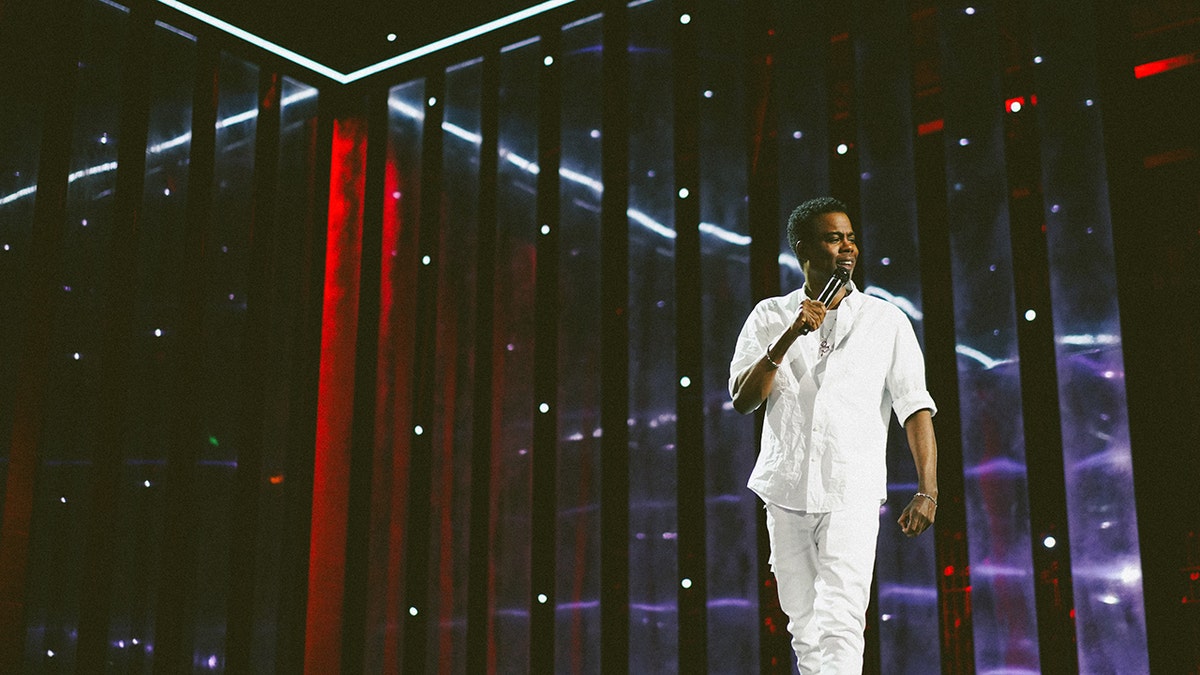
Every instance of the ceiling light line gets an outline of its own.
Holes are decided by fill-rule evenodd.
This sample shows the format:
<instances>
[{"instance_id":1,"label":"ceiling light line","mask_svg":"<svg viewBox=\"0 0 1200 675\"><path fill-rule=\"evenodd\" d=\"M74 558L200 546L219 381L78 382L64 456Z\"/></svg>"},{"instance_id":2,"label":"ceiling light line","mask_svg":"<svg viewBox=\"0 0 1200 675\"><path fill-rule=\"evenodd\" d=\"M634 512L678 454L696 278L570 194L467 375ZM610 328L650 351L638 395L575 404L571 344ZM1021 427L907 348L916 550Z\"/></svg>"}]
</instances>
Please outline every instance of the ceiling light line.
<instances>
[{"instance_id":1,"label":"ceiling light line","mask_svg":"<svg viewBox=\"0 0 1200 675\"><path fill-rule=\"evenodd\" d=\"M262 49L310 70L341 84L347 84L461 43L569 4L576 0L550 0L448 37L442 39L346 74L240 28L178 0L155 0L159 3Z\"/></svg>"},{"instance_id":2,"label":"ceiling light line","mask_svg":"<svg viewBox=\"0 0 1200 675\"><path fill-rule=\"evenodd\" d=\"M304 56L240 28L177 0L157 0L157 2L265 50L340 83L345 84L349 82L346 75Z\"/></svg>"},{"instance_id":3,"label":"ceiling light line","mask_svg":"<svg viewBox=\"0 0 1200 675\"><path fill-rule=\"evenodd\" d=\"M347 83L360 79L469 40L569 4L576 0L549 0L510 15L494 20L455 35L448 37L352 72L345 76Z\"/></svg>"}]
</instances>

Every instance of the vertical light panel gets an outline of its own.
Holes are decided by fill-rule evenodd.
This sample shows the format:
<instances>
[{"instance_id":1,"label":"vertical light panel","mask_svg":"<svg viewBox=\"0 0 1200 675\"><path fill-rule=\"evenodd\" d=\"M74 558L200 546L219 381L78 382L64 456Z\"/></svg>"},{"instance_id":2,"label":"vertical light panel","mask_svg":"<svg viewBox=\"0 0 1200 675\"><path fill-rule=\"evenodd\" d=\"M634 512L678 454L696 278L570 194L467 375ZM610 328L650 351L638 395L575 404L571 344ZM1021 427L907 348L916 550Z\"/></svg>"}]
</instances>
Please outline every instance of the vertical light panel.
<instances>
[{"instance_id":1,"label":"vertical light panel","mask_svg":"<svg viewBox=\"0 0 1200 675\"><path fill-rule=\"evenodd\" d=\"M1076 0L1069 2L1036 2L1031 19L1040 63L1036 66L1037 112L1042 142L1042 170L1067 507L1080 672L1149 672L1146 633L1122 346L1103 134L1097 94L1094 22L1091 2Z\"/></svg>"},{"instance_id":2,"label":"vertical light panel","mask_svg":"<svg viewBox=\"0 0 1200 675\"><path fill-rule=\"evenodd\" d=\"M537 219L538 178L535 163L538 149L538 77L542 64L542 44L534 39L501 51L498 125L497 210L494 223L486 220L480 227L495 226L494 316L492 350L492 447L488 515L488 593L489 600L488 669L510 672L529 671L531 628L531 501L534 415L537 409L534 388L537 249L540 234Z\"/></svg>"},{"instance_id":3,"label":"vertical light panel","mask_svg":"<svg viewBox=\"0 0 1200 675\"><path fill-rule=\"evenodd\" d=\"M431 614L427 659L443 668L458 669L465 663L467 595L473 420L472 402L475 370L472 351L477 313L476 294L480 139L481 60L454 65L445 72L445 100L435 104L443 107L443 175L439 187L442 205L437 260L437 311L431 467L432 471L428 604Z\"/></svg>"},{"instance_id":4,"label":"vertical light panel","mask_svg":"<svg viewBox=\"0 0 1200 675\"><path fill-rule=\"evenodd\" d=\"M125 10L95 2L81 3L84 41L79 58L91 66L77 73L72 136L59 142L71 144L65 221L61 243L53 258L60 267L51 275L57 296L49 331L50 346L39 437L30 438L25 429L13 430L16 443L36 443L38 463L29 535L27 578L25 593L25 664L33 670L71 669L76 666L85 542L95 480L93 459L98 451L97 435L101 423L94 404L101 389L100 337L97 328L103 320L104 296L110 279L109 258L113 238L120 90L129 17Z\"/></svg>"},{"instance_id":5,"label":"vertical light panel","mask_svg":"<svg viewBox=\"0 0 1200 675\"><path fill-rule=\"evenodd\" d=\"M728 391L728 371L740 328L753 306L749 268L748 184L745 131L748 127L744 59L747 31L744 3L724 1L704 4L695 22L698 31L699 89L689 94L699 98L700 247L701 281L702 378L695 386L703 386L707 590L707 661L709 672L742 672L753 668L759 657L757 563L757 521L762 517L758 499L745 485L754 463L755 428L750 419L733 410Z\"/></svg>"},{"instance_id":6,"label":"vertical light panel","mask_svg":"<svg viewBox=\"0 0 1200 675\"><path fill-rule=\"evenodd\" d=\"M319 90L286 77L281 78L280 121L276 195L271 201L276 210L275 223L280 230L270 290L270 333L276 345L270 350L264 406L264 442L259 493L260 534L257 538L256 588L260 597L255 604L255 633L252 647L254 663L259 669L273 669L280 665L277 659L289 632L278 618L289 604L285 575L279 571L289 566L287 543L289 491L301 481L289 472L302 448L285 440L302 416L292 402L302 390L303 372L296 365L302 352L296 326L302 325L307 286L307 237L319 221L315 207L316 121ZM306 418L301 424L312 424Z\"/></svg>"},{"instance_id":7,"label":"vertical light panel","mask_svg":"<svg viewBox=\"0 0 1200 675\"><path fill-rule=\"evenodd\" d=\"M939 15L946 99L944 137L947 197L961 409L964 484L971 577L971 603L977 672L1036 672L1040 666L1033 582L1024 433L1015 310L1001 103L996 52L997 31L991 11L979 11L948 10Z\"/></svg>"},{"instance_id":8,"label":"vertical light panel","mask_svg":"<svg viewBox=\"0 0 1200 675\"><path fill-rule=\"evenodd\" d=\"M917 246L917 215L909 54L896 46L908 43L908 12L905 2L860 2L855 3L855 37L858 131L857 144L860 178L859 221L855 224L861 242L859 265L866 281L865 293L890 301L904 311L920 339L924 338L920 264ZM906 538L895 522L917 489L917 477L901 420L893 419L889 430L887 456L888 498L881 510L876 569L880 658L888 673L928 673L931 663L939 663L938 601L933 530L916 539Z\"/></svg>"},{"instance_id":9,"label":"vertical light panel","mask_svg":"<svg viewBox=\"0 0 1200 675\"><path fill-rule=\"evenodd\" d=\"M365 668L372 672L399 672L402 661L404 596L410 459L413 422L413 383L417 273L418 261L418 225L420 212L425 94L424 80L415 80L392 87L388 97L388 147L385 167L380 302L380 316L376 392L376 425L368 572L369 587L380 591L368 594L367 608Z\"/></svg>"},{"instance_id":10,"label":"vertical light panel","mask_svg":"<svg viewBox=\"0 0 1200 675\"><path fill-rule=\"evenodd\" d=\"M116 667L127 668L154 660L155 596L160 584L160 548L154 544L162 540L166 506L163 482L175 411L172 385L179 372L178 329L180 323L184 238L187 215L193 72L196 64L194 42L165 27L155 26L150 40L154 54L151 80L156 93L149 110L145 172L137 250L138 273L134 319L126 344L136 355L130 362L135 371L126 405L135 412L122 442L125 458L120 477L118 521L138 524L137 528L121 528L121 537L111 541L115 556L108 658Z\"/></svg>"},{"instance_id":11,"label":"vertical light panel","mask_svg":"<svg viewBox=\"0 0 1200 675\"><path fill-rule=\"evenodd\" d=\"M602 17L592 16L562 29L560 204L560 231L558 353L558 518L555 659L557 673L599 673L601 638L600 629L600 428L600 270L602 251L600 228Z\"/></svg>"},{"instance_id":12,"label":"vertical light panel","mask_svg":"<svg viewBox=\"0 0 1200 675\"><path fill-rule=\"evenodd\" d=\"M257 137L259 67L222 52L218 74L218 103L209 244L205 248L203 266L212 282L205 300L202 378L206 388L199 394L200 420L208 434L197 454L196 471L199 518L194 540L199 555L196 586L197 611L193 658L200 663L222 663L224 659L228 592L231 515L237 460L236 430L238 417L237 374L234 364L239 364L245 326L250 240L255 141Z\"/></svg>"},{"instance_id":13,"label":"vertical light panel","mask_svg":"<svg viewBox=\"0 0 1200 675\"><path fill-rule=\"evenodd\" d=\"M629 62L630 107L629 266L629 532L630 672L649 672L678 661L678 631L676 467L675 446L675 309L673 208L675 199L672 136L670 21L674 20L668 1L656 0L629 6L630 41Z\"/></svg>"},{"instance_id":14,"label":"vertical light panel","mask_svg":"<svg viewBox=\"0 0 1200 675\"><path fill-rule=\"evenodd\" d=\"M817 4L780 0L773 0L774 12L778 15L779 49L775 85L779 102L778 138L779 148L779 234L780 290L785 293L800 287L804 281L800 266L787 241L786 219L795 207L808 198L830 195L829 129L825 60L828 40Z\"/></svg>"},{"instance_id":15,"label":"vertical light panel","mask_svg":"<svg viewBox=\"0 0 1200 675\"><path fill-rule=\"evenodd\" d=\"M366 160L366 123L360 118L334 119L322 327L322 332L313 491L305 655L305 669L311 672L328 672L340 666L350 478L351 429L354 403L355 349L356 345Z\"/></svg>"}]
</instances>

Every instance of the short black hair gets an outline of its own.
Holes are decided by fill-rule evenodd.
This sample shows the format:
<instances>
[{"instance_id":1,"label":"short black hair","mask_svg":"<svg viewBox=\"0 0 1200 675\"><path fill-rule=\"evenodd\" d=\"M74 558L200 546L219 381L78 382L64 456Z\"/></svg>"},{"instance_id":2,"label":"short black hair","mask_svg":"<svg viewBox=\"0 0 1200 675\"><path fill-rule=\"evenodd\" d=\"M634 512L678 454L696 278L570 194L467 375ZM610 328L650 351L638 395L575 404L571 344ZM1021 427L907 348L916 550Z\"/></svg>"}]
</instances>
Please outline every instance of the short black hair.
<instances>
[{"instance_id":1,"label":"short black hair","mask_svg":"<svg viewBox=\"0 0 1200 675\"><path fill-rule=\"evenodd\" d=\"M813 228L816 218L821 215L829 213L839 213L848 214L848 209L845 203L833 197L819 197L805 201L795 208L790 215L787 222L787 233L789 245L794 253L800 240L807 240L813 237Z\"/></svg>"}]
</instances>

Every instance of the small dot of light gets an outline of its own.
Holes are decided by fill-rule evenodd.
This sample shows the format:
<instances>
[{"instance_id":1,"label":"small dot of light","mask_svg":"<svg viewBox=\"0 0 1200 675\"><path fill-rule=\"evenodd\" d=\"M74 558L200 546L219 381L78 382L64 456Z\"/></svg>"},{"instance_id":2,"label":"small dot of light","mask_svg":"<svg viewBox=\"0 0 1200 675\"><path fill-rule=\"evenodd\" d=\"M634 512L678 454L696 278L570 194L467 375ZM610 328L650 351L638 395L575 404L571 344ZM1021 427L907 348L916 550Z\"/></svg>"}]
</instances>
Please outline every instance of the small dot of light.
<instances>
[{"instance_id":1,"label":"small dot of light","mask_svg":"<svg viewBox=\"0 0 1200 675\"><path fill-rule=\"evenodd\" d=\"M389 33L386 37L387 41L390 42L394 42L397 38L397 34L393 33Z\"/></svg>"},{"instance_id":2,"label":"small dot of light","mask_svg":"<svg viewBox=\"0 0 1200 675\"><path fill-rule=\"evenodd\" d=\"M681 15L679 19L680 23L686 25L691 22L691 15L686 13Z\"/></svg>"},{"instance_id":3,"label":"small dot of light","mask_svg":"<svg viewBox=\"0 0 1200 675\"><path fill-rule=\"evenodd\" d=\"M688 198L691 192L686 188L681 188L678 192L679 198L684 199Z\"/></svg>"},{"instance_id":4,"label":"small dot of light","mask_svg":"<svg viewBox=\"0 0 1200 675\"><path fill-rule=\"evenodd\" d=\"M424 430L422 426L417 424L414 428L414 433L418 436L423 434Z\"/></svg>"},{"instance_id":5,"label":"small dot of light","mask_svg":"<svg viewBox=\"0 0 1200 675\"><path fill-rule=\"evenodd\" d=\"M999 336L1000 334L1000 330L998 329L994 329L993 331L993 335L995 336Z\"/></svg>"},{"instance_id":6,"label":"small dot of light","mask_svg":"<svg viewBox=\"0 0 1200 675\"><path fill-rule=\"evenodd\" d=\"M1037 316L1036 311L1032 309L1030 309L1025 312L1024 316L1027 322L1031 322L1035 320Z\"/></svg>"},{"instance_id":7,"label":"small dot of light","mask_svg":"<svg viewBox=\"0 0 1200 675\"><path fill-rule=\"evenodd\" d=\"M793 132L792 137L797 140L799 140L803 138L803 132L798 130Z\"/></svg>"},{"instance_id":8,"label":"small dot of light","mask_svg":"<svg viewBox=\"0 0 1200 675\"><path fill-rule=\"evenodd\" d=\"M171 192L169 188L164 188L164 192L163 190L165 196L170 196Z\"/></svg>"},{"instance_id":9,"label":"small dot of light","mask_svg":"<svg viewBox=\"0 0 1200 675\"><path fill-rule=\"evenodd\" d=\"M1103 521L1100 525L1100 529L1110 529L1113 525L1112 521Z\"/></svg>"},{"instance_id":10,"label":"small dot of light","mask_svg":"<svg viewBox=\"0 0 1200 675\"><path fill-rule=\"evenodd\" d=\"M1110 605L1115 605L1120 603L1120 599L1116 596L1111 594L1107 594L1099 597L1100 602Z\"/></svg>"},{"instance_id":11,"label":"small dot of light","mask_svg":"<svg viewBox=\"0 0 1200 675\"><path fill-rule=\"evenodd\" d=\"M989 266L989 271L994 272L997 270L997 265L993 264Z\"/></svg>"},{"instance_id":12,"label":"small dot of light","mask_svg":"<svg viewBox=\"0 0 1200 675\"><path fill-rule=\"evenodd\" d=\"M550 234L550 229L549 225L548 225L543 224L541 228L541 234L546 235Z\"/></svg>"},{"instance_id":13,"label":"small dot of light","mask_svg":"<svg viewBox=\"0 0 1200 675\"><path fill-rule=\"evenodd\" d=\"M88 221L86 218L81 220L81 224L83 227L87 227L88 225Z\"/></svg>"},{"instance_id":14,"label":"small dot of light","mask_svg":"<svg viewBox=\"0 0 1200 675\"><path fill-rule=\"evenodd\" d=\"M1085 102L1085 106L1090 107L1094 106L1094 100L1092 99L1086 99Z\"/></svg>"},{"instance_id":15,"label":"small dot of light","mask_svg":"<svg viewBox=\"0 0 1200 675\"><path fill-rule=\"evenodd\" d=\"M539 604L544 604L548 601L548 597L547 595L543 593L544 594L539 594L537 597Z\"/></svg>"},{"instance_id":16,"label":"small dot of light","mask_svg":"<svg viewBox=\"0 0 1200 675\"><path fill-rule=\"evenodd\" d=\"M232 293L228 295L228 299L231 301L235 300L235 294L232 294Z\"/></svg>"},{"instance_id":17,"label":"small dot of light","mask_svg":"<svg viewBox=\"0 0 1200 675\"><path fill-rule=\"evenodd\" d=\"M224 253L228 253L228 249L229 250L227 245L223 245L220 250Z\"/></svg>"},{"instance_id":18,"label":"small dot of light","mask_svg":"<svg viewBox=\"0 0 1200 675\"><path fill-rule=\"evenodd\" d=\"M392 196L393 199L398 200L401 198L402 194L400 191L393 191Z\"/></svg>"},{"instance_id":19,"label":"small dot of light","mask_svg":"<svg viewBox=\"0 0 1200 675\"><path fill-rule=\"evenodd\" d=\"M545 66L551 66L554 62L554 61L553 57L548 55L548 56L544 57L544 58L543 62Z\"/></svg>"},{"instance_id":20,"label":"small dot of light","mask_svg":"<svg viewBox=\"0 0 1200 675\"><path fill-rule=\"evenodd\" d=\"M4 244L3 249L5 251L10 251L10 245L8 244Z\"/></svg>"},{"instance_id":21,"label":"small dot of light","mask_svg":"<svg viewBox=\"0 0 1200 675\"><path fill-rule=\"evenodd\" d=\"M48 649L46 652L47 657L53 658L55 656L55 652L52 650Z\"/></svg>"},{"instance_id":22,"label":"small dot of light","mask_svg":"<svg viewBox=\"0 0 1200 675\"><path fill-rule=\"evenodd\" d=\"M543 402L539 406L539 411L544 414L549 412L550 408L548 403Z\"/></svg>"},{"instance_id":23,"label":"small dot of light","mask_svg":"<svg viewBox=\"0 0 1200 675\"><path fill-rule=\"evenodd\" d=\"M126 645L124 640L120 640L116 643L118 647L123 649Z\"/></svg>"},{"instance_id":24,"label":"small dot of light","mask_svg":"<svg viewBox=\"0 0 1200 675\"><path fill-rule=\"evenodd\" d=\"M959 191L963 190L964 186L962 182L955 182L954 187L955 191Z\"/></svg>"},{"instance_id":25,"label":"small dot of light","mask_svg":"<svg viewBox=\"0 0 1200 675\"><path fill-rule=\"evenodd\" d=\"M692 580L689 578L683 578L681 581L681 585L683 589L688 589L692 587Z\"/></svg>"},{"instance_id":26,"label":"small dot of light","mask_svg":"<svg viewBox=\"0 0 1200 675\"><path fill-rule=\"evenodd\" d=\"M131 640L131 644L136 645L134 646L139 645L139 640L135 638Z\"/></svg>"},{"instance_id":27,"label":"small dot of light","mask_svg":"<svg viewBox=\"0 0 1200 675\"><path fill-rule=\"evenodd\" d=\"M960 146L966 146L970 143L969 139L965 138L960 138L958 142Z\"/></svg>"},{"instance_id":28,"label":"small dot of light","mask_svg":"<svg viewBox=\"0 0 1200 675\"><path fill-rule=\"evenodd\" d=\"M73 359L76 360L80 360L82 355L78 352L74 352L76 353L73 353Z\"/></svg>"},{"instance_id":29,"label":"small dot of light","mask_svg":"<svg viewBox=\"0 0 1200 675\"><path fill-rule=\"evenodd\" d=\"M427 104L430 107L434 107L437 103L437 98L435 97L429 97Z\"/></svg>"},{"instance_id":30,"label":"small dot of light","mask_svg":"<svg viewBox=\"0 0 1200 675\"><path fill-rule=\"evenodd\" d=\"M848 145L843 143L838 145L836 149L837 154L844 155L848 152Z\"/></svg>"},{"instance_id":31,"label":"small dot of light","mask_svg":"<svg viewBox=\"0 0 1200 675\"><path fill-rule=\"evenodd\" d=\"M523 456L527 455L528 453L528 449L524 448L522 448L518 450L518 455Z\"/></svg>"},{"instance_id":32,"label":"small dot of light","mask_svg":"<svg viewBox=\"0 0 1200 675\"><path fill-rule=\"evenodd\" d=\"M1052 213L1057 213L1059 212L1061 207L1057 204L1053 204L1050 209Z\"/></svg>"},{"instance_id":33,"label":"small dot of light","mask_svg":"<svg viewBox=\"0 0 1200 675\"><path fill-rule=\"evenodd\" d=\"M211 655L207 660L207 664L210 669L214 669L217 667L218 663L217 657L215 655Z\"/></svg>"},{"instance_id":34,"label":"small dot of light","mask_svg":"<svg viewBox=\"0 0 1200 675\"><path fill-rule=\"evenodd\" d=\"M972 7L966 7L964 11L967 15L974 15L976 10Z\"/></svg>"},{"instance_id":35,"label":"small dot of light","mask_svg":"<svg viewBox=\"0 0 1200 675\"><path fill-rule=\"evenodd\" d=\"M418 614L418 609L414 606L410 606L409 611L410 616L417 616Z\"/></svg>"},{"instance_id":36,"label":"small dot of light","mask_svg":"<svg viewBox=\"0 0 1200 675\"><path fill-rule=\"evenodd\" d=\"M1010 111L1014 113L1019 112L1022 108L1020 101L1013 101L1010 105Z\"/></svg>"},{"instance_id":37,"label":"small dot of light","mask_svg":"<svg viewBox=\"0 0 1200 675\"><path fill-rule=\"evenodd\" d=\"M428 266L431 262L431 257L427 255L426 255L422 257L422 264Z\"/></svg>"},{"instance_id":38,"label":"small dot of light","mask_svg":"<svg viewBox=\"0 0 1200 675\"><path fill-rule=\"evenodd\" d=\"M65 496L61 496L63 497L60 497L60 503L65 504L69 501L67 499Z\"/></svg>"},{"instance_id":39,"label":"small dot of light","mask_svg":"<svg viewBox=\"0 0 1200 675\"><path fill-rule=\"evenodd\" d=\"M64 292L71 292L72 288L72 287L68 285L64 285L63 288Z\"/></svg>"},{"instance_id":40,"label":"small dot of light","mask_svg":"<svg viewBox=\"0 0 1200 675\"><path fill-rule=\"evenodd\" d=\"M163 333L164 332L160 329L155 329L153 334L157 337L162 337Z\"/></svg>"},{"instance_id":41,"label":"small dot of light","mask_svg":"<svg viewBox=\"0 0 1200 675\"><path fill-rule=\"evenodd\" d=\"M151 487L151 481L147 480L145 480L144 482L143 480L143 485L146 489L147 488Z\"/></svg>"},{"instance_id":42,"label":"small dot of light","mask_svg":"<svg viewBox=\"0 0 1200 675\"><path fill-rule=\"evenodd\" d=\"M880 263L884 266L888 266L891 262L890 258L886 257L881 259Z\"/></svg>"},{"instance_id":43,"label":"small dot of light","mask_svg":"<svg viewBox=\"0 0 1200 675\"><path fill-rule=\"evenodd\" d=\"M943 571L943 575L948 577L953 575L955 571L954 566L946 566Z\"/></svg>"},{"instance_id":44,"label":"small dot of light","mask_svg":"<svg viewBox=\"0 0 1200 675\"><path fill-rule=\"evenodd\" d=\"M506 345L506 347L507 351L511 352L515 350L515 346L512 342Z\"/></svg>"},{"instance_id":45,"label":"small dot of light","mask_svg":"<svg viewBox=\"0 0 1200 675\"><path fill-rule=\"evenodd\" d=\"M680 385L685 388L689 387L691 383L691 379L687 376L683 376L680 380Z\"/></svg>"},{"instance_id":46,"label":"small dot of light","mask_svg":"<svg viewBox=\"0 0 1200 675\"><path fill-rule=\"evenodd\" d=\"M594 139L599 139L601 135L601 134L600 130L596 129L592 129L590 133L590 137Z\"/></svg>"},{"instance_id":47,"label":"small dot of light","mask_svg":"<svg viewBox=\"0 0 1200 675\"><path fill-rule=\"evenodd\" d=\"M1086 227L1086 233L1090 235L1091 234L1093 234L1093 230L1094 231L1092 227L1088 227L1087 229Z\"/></svg>"},{"instance_id":48,"label":"small dot of light","mask_svg":"<svg viewBox=\"0 0 1200 675\"><path fill-rule=\"evenodd\" d=\"M1055 547L1057 543L1056 539L1052 536L1046 536L1043 541L1043 545L1048 549L1051 549Z\"/></svg>"},{"instance_id":49,"label":"small dot of light","mask_svg":"<svg viewBox=\"0 0 1200 675\"><path fill-rule=\"evenodd\" d=\"M1043 58L1040 56L1035 56L1033 60L1034 64L1040 64L1043 62Z\"/></svg>"},{"instance_id":50,"label":"small dot of light","mask_svg":"<svg viewBox=\"0 0 1200 675\"><path fill-rule=\"evenodd\" d=\"M1104 372L1103 375L1106 379L1111 379L1115 377L1115 372L1110 370Z\"/></svg>"},{"instance_id":51,"label":"small dot of light","mask_svg":"<svg viewBox=\"0 0 1200 675\"><path fill-rule=\"evenodd\" d=\"M891 620L892 616L891 614L888 614L884 613L886 614L881 614L880 619L885 622Z\"/></svg>"},{"instance_id":52,"label":"small dot of light","mask_svg":"<svg viewBox=\"0 0 1200 675\"><path fill-rule=\"evenodd\" d=\"M711 90L705 90L703 93L704 98L709 99L713 98L714 92Z\"/></svg>"},{"instance_id":53,"label":"small dot of light","mask_svg":"<svg viewBox=\"0 0 1200 675\"><path fill-rule=\"evenodd\" d=\"M108 137L106 133L103 133L99 139L100 144L107 144L108 140Z\"/></svg>"}]
</instances>

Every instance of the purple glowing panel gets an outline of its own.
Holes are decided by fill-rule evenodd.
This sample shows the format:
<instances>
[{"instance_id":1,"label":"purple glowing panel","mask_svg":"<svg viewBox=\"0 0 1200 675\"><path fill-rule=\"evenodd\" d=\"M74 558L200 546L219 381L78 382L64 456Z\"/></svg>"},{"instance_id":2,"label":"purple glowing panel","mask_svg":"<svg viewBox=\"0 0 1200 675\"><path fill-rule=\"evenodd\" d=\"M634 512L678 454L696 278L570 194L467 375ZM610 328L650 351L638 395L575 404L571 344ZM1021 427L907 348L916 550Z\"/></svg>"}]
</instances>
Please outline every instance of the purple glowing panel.
<instances>
[{"instance_id":1,"label":"purple glowing panel","mask_svg":"<svg viewBox=\"0 0 1200 675\"><path fill-rule=\"evenodd\" d=\"M1005 165L1001 96L995 49L997 29L989 12L977 17L960 12L944 12L940 27L945 89L945 160L961 414L965 502L972 588L971 603L977 672L1035 672L1040 667L1033 579L1024 435Z\"/></svg>"},{"instance_id":2,"label":"purple glowing panel","mask_svg":"<svg viewBox=\"0 0 1200 675\"><path fill-rule=\"evenodd\" d=\"M600 673L600 529L599 525L600 483L600 312L600 280L601 272L600 209L601 50L603 22L598 16L564 27L562 34L562 124L560 204L558 427L560 433L557 464L558 508L556 555L558 578L555 596L559 601L556 614L555 665L557 672Z\"/></svg>"},{"instance_id":3,"label":"purple glowing panel","mask_svg":"<svg viewBox=\"0 0 1200 675\"><path fill-rule=\"evenodd\" d=\"M675 20L668 2L654 1L628 7L630 34L629 63L630 108L629 125L629 287L628 310L629 340L629 630L630 672L660 672L669 664L678 664L677 495L675 442L676 415L675 262L673 209L675 196L673 164L671 21Z\"/></svg>"},{"instance_id":4,"label":"purple glowing panel","mask_svg":"<svg viewBox=\"0 0 1200 675\"><path fill-rule=\"evenodd\" d=\"M920 338L924 333L917 228L909 59L905 51L894 48L907 40L907 14L902 3L855 2L855 25L859 28L854 43L859 129L857 141L860 182L860 219L855 225L861 240L859 264L866 282L865 292L885 299L903 309ZM900 421L891 422L887 454L888 500L881 510L876 572L880 657L888 673L928 673L930 664L940 662L936 569L933 531L914 540L905 537L895 521L916 490L917 475Z\"/></svg>"},{"instance_id":5,"label":"purple glowing panel","mask_svg":"<svg viewBox=\"0 0 1200 675\"><path fill-rule=\"evenodd\" d=\"M745 138L729 130L747 128L743 54L746 31L742 3L726 0L707 4L705 20L698 22L701 68L705 96L700 111L700 215L704 429L706 480L706 515L708 615L708 667L710 672L743 672L753 670L759 654L757 581L757 520L762 517L757 497L744 486L755 462L754 424L731 408L728 391L729 360L734 351L739 330L753 307L748 261L747 162L730 160L745 156Z\"/></svg>"},{"instance_id":6,"label":"purple glowing panel","mask_svg":"<svg viewBox=\"0 0 1200 675\"><path fill-rule=\"evenodd\" d=\"M1094 30L1089 2L1036 3L1032 23L1043 62L1037 70L1038 118L1042 141L1042 164L1067 506L1080 672L1143 673L1149 670L1131 457L1112 234L1100 115L1096 101ZM1043 33L1053 25L1053 35Z\"/></svg>"},{"instance_id":7,"label":"purple glowing panel","mask_svg":"<svg viewBox=\"0 0 1200 675\"><path fill-rule=\"evenodd\" d=\"M781 288L785 293L800 287L804 281L800 266L787 240L785 222L792 210L806 199L830 194L829 130L825 50L828 37L821 33L823 11L817 3L774 0L772 10L779 17L778 66L773 73L780 102L778 123L780 216L780 266Z\"/></svg>"},{"instance_id":8,"label":"purple glowing panel","mask_svg":"<svg viewBox=\"0 0 1200 675\"><path fill-rule=\"evenodd\" d=\"M542 68L540 42L533 41L501 51L499 96L497 197L493 330L493 437L488 534L489 548L489 668L511 673L529 670L531 533L532 434L536 404L534 390L535 288L537 239L537 177L521 159L537 160L538 69ZM493 225L485 219L483 227Z\"/></svg>"}]
</instances>

